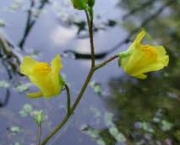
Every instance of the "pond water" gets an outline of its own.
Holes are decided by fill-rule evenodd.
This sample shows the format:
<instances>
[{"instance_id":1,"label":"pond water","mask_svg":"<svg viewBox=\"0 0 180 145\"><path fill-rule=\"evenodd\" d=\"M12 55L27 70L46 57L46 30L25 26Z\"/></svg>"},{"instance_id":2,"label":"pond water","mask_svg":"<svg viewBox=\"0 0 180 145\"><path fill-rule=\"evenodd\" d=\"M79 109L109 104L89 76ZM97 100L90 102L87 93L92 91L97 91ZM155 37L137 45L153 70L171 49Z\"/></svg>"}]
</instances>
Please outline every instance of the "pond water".
<instances>
[{"instance_id":1,"label":"pond water","mask_svg":"<svg viewBox=\"0 0 180 145\"><path fill-rule=\"evenodd\" d=\"M152 1L145 10L138 11L135 15L124 18L125 15L142 5L148 5L148 1L141 2L137 1L140 5L129 2L122 2L117 0L104 2L103 0L97 0L95 7L95 29L94 40L97 54L107 52L107 56L97 60L97 64L110 56L125 50L128 46L127 42L132 39L138 27L142 24L144 20L149 21L154 18L148 17L148 12L150 16L162 9L159 13L155 23L142 25L144 27L154 36L153 41L165 45L171 57L169 67L157 73L150 74L147 80L143 81L132 78L126 75L118 66L116 61L111 62L106 66L95 73L79 105L74 114L64 128L50 140L49 145L57 145L61 144L66 145L72 144L77 145L93 145L97 144L104 145L127 144L151 144L149 145L163 144L168 145L180 143L180 115L178 108L180 96L179 89L179 62L178 57L180 52L177 48L179 43L180 33L178 29L180 20L176 15L179 12L176 6L180 3L168 1L165 3L160 0L158 2ZM86 21L84 12L74 10L71 6L69 1L63 0L60 1L56 0L48 2L44 1L34 1L34 7L31 8L32 12L31 21L33 24L24 40L24 33L27 28L28 9L30 9L31 1L15 0L0 0L0 20L3 25L0 30L1 35L11 43L20 56L31 55L37 60L50 62L57 53L62 55L63 68L62 72L71 90L72 102L75 100L90 68L90 60L79 58L73 59L72 56L64 53L66 51L72 50L82 54L90 54L88 34L87 30L81 29L82 23ZM10 71L12 78L10 79L5 66L10 65L1 58L0 83L0 99L1 103L0 114L0 145L32 145L36 144L37 126L32 117L27 110L43 110L45 114L45 120L42 125L42 139L60 122L66 112L66 95L64 91L60 96L49 99L30 99L26 97L26 93L34 88L28 81L26 77L20 76L18 73ZM94 90L98 87L102 90L100 95ZM170 14L174 14L174 19L170 19ZM153 30L159 30L159 33Z\"/></svg>"}]
</instances>

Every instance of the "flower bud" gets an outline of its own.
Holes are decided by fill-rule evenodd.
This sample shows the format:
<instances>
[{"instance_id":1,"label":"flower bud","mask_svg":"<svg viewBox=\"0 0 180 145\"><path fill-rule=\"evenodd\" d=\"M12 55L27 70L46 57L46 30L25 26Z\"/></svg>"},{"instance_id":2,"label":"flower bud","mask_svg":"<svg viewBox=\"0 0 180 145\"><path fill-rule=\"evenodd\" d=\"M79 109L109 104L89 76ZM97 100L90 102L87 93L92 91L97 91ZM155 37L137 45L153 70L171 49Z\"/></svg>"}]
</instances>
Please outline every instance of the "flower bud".
<instances>
[{"instance_id":1,"label":"flower bud","mask_svg":"<svg viewBox=\"0 0 180 145\"><path fill-rule=\"evenodd\" d=\"M74 8L80 10L87 10L88 6L87 4L87 0L71 0L72 3Z\"/></svg>"},{"instance_id":2,"label":"flower bud","mask_svg":"<svg viewBox=\"0 0 180 145\"><path fill-rule=\"evenodd\" d=\"M95 3L95 0L88 0L88 5L89 7L93 7Z\"/></svg>"},{"instance_id":3,"label":"flower bud","mask_svg":"<svg viewBox=\"0 0 180 145\"><path fill-rule=\"evenodd\" d=\"M34 111L33 114L34 120L38 123L36 124L41 124L41 122L42 122L44 118L44 114L42 110L38 111Z\"/></svg>"}]
</instances>

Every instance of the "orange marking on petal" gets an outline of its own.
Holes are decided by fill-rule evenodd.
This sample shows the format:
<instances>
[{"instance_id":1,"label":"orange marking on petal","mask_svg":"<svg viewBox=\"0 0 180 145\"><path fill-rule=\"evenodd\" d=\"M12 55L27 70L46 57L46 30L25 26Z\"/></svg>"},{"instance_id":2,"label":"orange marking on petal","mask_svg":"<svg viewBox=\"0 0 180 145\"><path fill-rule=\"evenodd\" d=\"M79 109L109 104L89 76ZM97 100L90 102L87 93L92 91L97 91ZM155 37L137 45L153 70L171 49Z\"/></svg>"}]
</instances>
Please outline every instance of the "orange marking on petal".
<instances>
[{"instance_id":1,"label":"orange marking on petal","mask_svg":"<svg viewBox=\"0 0 180 145\"><path fill-rule=\"evenodd\" d=\"M33 70L35 73L44 73L42 74L46 73L49 73L51 70L50 66L46 63L41 62L36 65L35 66Z\"/></svg>"},{"instance_id":2,"label":"orange marking on petal","mask_svg":"<svg viewBox=\"0 0 180 145\"><path fill-rule=\"evenodd\" d=\"M157 54L156 50L153 50L155 49L147 45L144 45L142 49L142 50L145 54L147 57L156 59L158 55Z\"/></svg>"}]
</instances>

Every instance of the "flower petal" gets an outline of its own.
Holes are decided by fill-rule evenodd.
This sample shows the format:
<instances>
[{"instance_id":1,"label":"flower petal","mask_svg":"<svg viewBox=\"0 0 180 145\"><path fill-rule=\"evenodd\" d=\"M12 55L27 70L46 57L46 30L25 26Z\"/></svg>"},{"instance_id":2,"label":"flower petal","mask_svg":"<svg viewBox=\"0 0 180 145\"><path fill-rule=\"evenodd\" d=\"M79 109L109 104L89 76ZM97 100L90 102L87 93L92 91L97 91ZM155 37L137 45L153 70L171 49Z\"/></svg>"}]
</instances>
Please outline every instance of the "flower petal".
<instances>
[{"instance_id":1,"label":"flower petal","mask_svg":"<svg viewBox=\"0 0 180 145\"><path fill-rule=\"evenodd\" d=\"M133 77L135 77L141 79L146 79L147 77L148 76L144 74L140 74Z\"/></svg>"},{"instance_id":2,"label":"flower petal","mask_svg":"<svg viewBox=\"0 0 180 145\"><path fill-rule=\"evenodd\" d=\"M51 73L51 79L54 86L54 92L60 93L60 90L61 92L63 85L64 87L64 82L63 78L59 75L59 71L61 70L63 66L62 64L60 55L56 55L54 59L52 60L51 65L52 72Z\"/></svg>"},{"instance_id":3,"label":"flower petal","mask_svg":"<svg viewBox=\"0 0 180 145\"><path fill-rule=\"evenodd\" d=\"M52 61L51 62L51 67L53 72L58 72L62 69L63 65L62 64L60 55L56 55Z\"/></svg>"},{"instance_id":4,"label":"flower petal","mask_svg":"<svg viewBox=\"0 0 180 145\"><path fill-rule=\"evenodd\" d=\"M39 98L43 96L42 92L36 92L34 93L29 93L26 95L30 98Z\"/></svg>"},{"instance_id":5,"label":"flower petal","mask_svg":"<svg viewBox=\"0 0 180 145\"><path fill-rule=\"evenodd\" d=\"M140 43L146 34L146 31L144 30L142 30L136 37L134 41L134 43Z\"/></svg>"},{"instance_id":6,"label":"flower petal","mask_svg":"<svg viewBox=\"0 0 180 145\"><path fill-rule=\"evenodd\" d=\"M24 57L22 62L20 66L20 70L22 74L27 75L29 75L32 71L33 67L38 63L37 61L28 56L27 56L25 57Z\"/></svg>"}]
</instances>

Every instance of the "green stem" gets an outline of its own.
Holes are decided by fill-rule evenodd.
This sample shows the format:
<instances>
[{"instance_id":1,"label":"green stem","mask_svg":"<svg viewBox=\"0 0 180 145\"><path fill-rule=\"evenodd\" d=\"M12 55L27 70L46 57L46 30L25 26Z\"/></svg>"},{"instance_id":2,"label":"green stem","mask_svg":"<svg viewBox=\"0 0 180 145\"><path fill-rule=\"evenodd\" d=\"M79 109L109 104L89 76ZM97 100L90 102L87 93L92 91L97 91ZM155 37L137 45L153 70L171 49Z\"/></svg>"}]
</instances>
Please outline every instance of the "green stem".
<instances>
[{"instance_id":1,"label":"green stem","mask_svg":"<svg viewBox=\"0 0 180 145\"><path fill-rule=\"evenodd\" d=\"M38 126L38 134L37 141L37 145L41 145L41 123L39 123Z\"/></svg>"},{"instance_id":2,"label":"green stem","mask_svg":"<svg viewBox=\"0 0 180 145\"><path fill-rule=\"evenodd\" d=\"M72 114L73 113L80 101L89 83L93 75L95 70L93 69L95 68L91 68L91 69L87 77L85 82L84 83L82 88L76 100L71 109Z\"/></svg>"},{"instance_id":3,"label":"green stem","mask_svg":"<svg viewBox=\"0 0 180 145\"><path fill-rule=\"evenodd\" d=\"M81 89L77 97L77 98L72 107L70 110L68 109L69 110L67 114L61 122L61 123L57 125L55 129L53 129L53 130L44 140L41 144L42 145L46 145L46 144L66 123L73 113L80 101L90 81L92 77L95 70L94 71L95 61L94 47L93 36L93 21L92 16L90 20L89 15L87 11L85 11L86 16L88 23L89 32L90 38L91 54L91 68ZM67 93L68 97L69 95L69 91L66 85L65 85ZM69 103L70 103L69 100L67 105L70 106Z\"/></svg>"},{"instance_id":4,"label":"green stem","mask_svg":"<svg viewBox=\"0 0 180 145\"><path fill-rule=\"evenodd\" d=\"M119 56L115 56L100 64L96 66L95 65L95 57L94 50L93 33L93 17L91 14L89 19L89 15L87 11L85 11L88 23L90 39L91 53L91 67L84 83L77 97L77 98L72 106L73 107L69 110L69 106L68 109L69 111L68 112L64 118L52 131L44 140L41 144L42 145L46 145L47 142L62 128L66 123L74 112L80 101L81 100L84 93L94 73L97 69L105 65L111 61L118 57ZM66 89L68 97L70 96L69 92L69 88L67 86L64 87L67 87ZM70 100L69 100L67 105L70 106Z\"/></svg>"},{"instance_id":5,"label":"green stem","mask_svg":"<svg viewBox=\"0 0 180 145\"><path fill-rule=\"evenodd\" d=\"M91 55L91 66L94 67L95 65L95 54L94 49L95 51L94 47L93 34L93 15L90 14L90 17L88 11L85 11L86 16L88 24L88 26L90 41ZM92 8L92 12L93 14L93 10Z\"/></svg>"},{"instance_id":6,"label":"green stem","mask_svg":"<svg viewBox=\"0 0 180 145\"><path fill-rule=\"evenodd\" d=\"M69 115L67 112L67 114L61 122L61 123L57 125L57 126L44 140L41 145L46 145L46 144L60 129L64 126L71 116L79 103L89 83L95 71L100 68L104 66L105 65L118 57L118 55L114 55L116 56L111 57L107 60L100 64L96 66L92 67L91 68L81 89L78 96L71 109L69 112Z\"/></svg>"},{"instance_id":7,"label":"green stem","mask_svg":"<svg viewBox=\"0 0 180 145\"><path fill-rule=\"evenodd\" d=\"M69 119L73 113L81 99L83 95L84 91L85 91L88 84L91 79L92 75L93 75L94 71L95 70L91 69L81 89L81 91L80 91L78 96L69 113L71 114L67 114L60 124L58 124L56 128L45 138L41 145L46 145L47 142L60 130Z\"/></svg>"},{"instance_id":8,"label":"green stem","mask_svg":"<svg viewBox=\"0 0 180 145\"><path fill-rule=\"evenodd\" d=\"M67 114L70 115L71 107L71 99L70 92L69 88L67 84L65 84L65 87L67 95Z\"/></svg>"},{"instance_id":9,"label":"green stem","mask_svg":"<svg viewBox=\"0 0 180 145\"><path fill-rule=\"evenodd\" d=\"M69 115L67 114L61 122L61 123L57 125L57 127L53 129L53 130L44 140L41 144L42 145L46 145L47 143L54 135L55 134L59 131L68 120L71 115Z\"/></svg>"},{"instance_id":10,"label":"green stem","mask_svg":"<svg viewBox=\"0 0 180 145\"><path fill-rule=\"evenodd\" d=\"M106 65L106 64L119 57L120 56L116 55L114 56L113 56L101 63L95 66L94 69L95 71L100 68Z\"/></svg>"}]
</instances>

